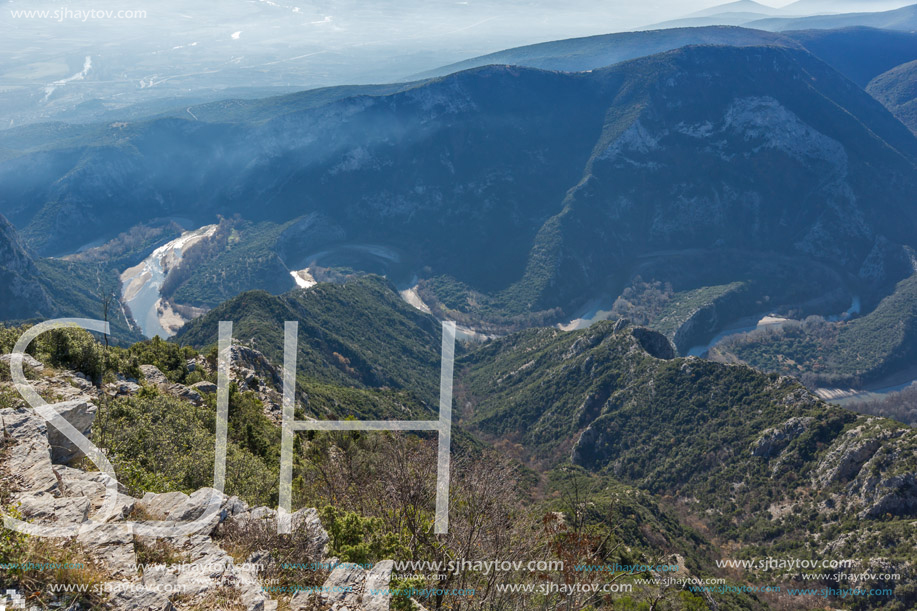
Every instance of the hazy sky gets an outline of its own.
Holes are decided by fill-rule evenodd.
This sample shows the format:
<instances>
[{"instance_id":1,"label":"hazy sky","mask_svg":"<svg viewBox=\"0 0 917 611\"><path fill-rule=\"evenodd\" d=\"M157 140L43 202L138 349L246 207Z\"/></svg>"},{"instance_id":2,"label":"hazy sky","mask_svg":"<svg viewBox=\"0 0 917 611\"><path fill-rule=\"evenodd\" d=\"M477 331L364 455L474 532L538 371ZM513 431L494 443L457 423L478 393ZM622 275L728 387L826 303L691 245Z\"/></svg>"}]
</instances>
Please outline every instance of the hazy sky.
<instances>
[{"instance_id":1,"label":"hazy sky","mask_svg":"<svg viewBox=\"0 0 917 611\"><path fill-rule=\"evenodd\" d=\"M402 77L449 62L513 46L568 37L620 31L679 16L718 3L710 0L485 0L218 0L190 2L181 0L1 0L0 17L0 87L27 85L73 90L125 79L144 89L184 80L185 87L211 86L223 75L221 86L306 86L340 81L361 82ZM256 70L271 76L248 84L241 74Z\"/></svg>"},{"instance_id":2,"label":"hazy sky","mask_svg":"<svg viewBox=\"0 0 917 611\"><path fill-rule=\"evenodd\" d=\"M167 0L3 0L10 10L33 9L83 11L146 11L147 17L134 21L90 18L82 22L79 16L68 18L89 31L88 21L94 21L94 32L108 32L117 38L119 32L141 26L168 35L174 32L223 26L244 32L245 28L283 30L300 27L303 37L314 37L335 45L371 43L375 40L388 42L433 41L442 35L493 40L493 44L605 32L627 29L677 17L722 3L718 0L652 0L637 2L628 0L217 0L191 2ZM42 21L41 28L48 37L64 32L74 24L51 17ZM14 36L22 17L9 21L5 10L0 22L11 27ZM790 3L783 0L768 0L765 4L777 6Z\"/></svg>"}]
</instances>

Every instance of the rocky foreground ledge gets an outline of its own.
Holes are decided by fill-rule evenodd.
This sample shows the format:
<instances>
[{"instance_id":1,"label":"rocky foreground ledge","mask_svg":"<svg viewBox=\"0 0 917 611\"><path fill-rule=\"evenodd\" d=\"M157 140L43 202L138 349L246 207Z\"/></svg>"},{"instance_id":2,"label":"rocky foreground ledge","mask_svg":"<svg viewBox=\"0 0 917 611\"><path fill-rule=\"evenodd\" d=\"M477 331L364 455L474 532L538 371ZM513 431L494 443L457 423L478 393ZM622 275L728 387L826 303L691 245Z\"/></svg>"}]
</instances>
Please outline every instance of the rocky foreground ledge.
<instances>
[{"instance_id":1,"label":"rocky foreground ledge","mask_svg":"<svg viewBox=\"0 0 917 611\"><path fill-rule=\"evenodd\" d=\"M127 611L213 608L208 601L215 591L234 601L232 608L243 607L250 611L271 611L278 608L278 598L284 599L292 610L381 611L390 608L390 596L373 592L388 587L394 563L382 560L369 570L328 557L328 537L314 508L301 509L292 515L293 536L303 556L288 561L332 568L320 588L278 592L262 582L261 570L275 561L268 551L258 551L241 562L221 547L219 534L225 529L269 532L276 529L276 511L268 507L250 507L243 501L206 487L189 495L179 492L147 493L138 499L104 473L80 470L66 465L81 456L78 449L29 407L0 408L0 482L8 492L11 505L30 523L72 528L76 534L57 541L76 544L82 552L109 580L103 584L108 608ZM115 384L101 390L73 372L42 376L34 385L44 394L67 399L52 406L87 437L98 410L92 398L100 392L131 394L140 388L133 381ZM196 534L155 539L135 533L137 523L189 522L203 515L214 494L219 498L219 508ZM141 566L138 562L138 548L163 543L181 557L181 562ZM193 402L196 390L172 384L163 389ZM117 488L114 514L102 512L108 486ZM168 383L159 371L145 371L148 382L162 387ZM43 366L29 357L25 366L39 371Z\"/></svg>"}]
</instances>

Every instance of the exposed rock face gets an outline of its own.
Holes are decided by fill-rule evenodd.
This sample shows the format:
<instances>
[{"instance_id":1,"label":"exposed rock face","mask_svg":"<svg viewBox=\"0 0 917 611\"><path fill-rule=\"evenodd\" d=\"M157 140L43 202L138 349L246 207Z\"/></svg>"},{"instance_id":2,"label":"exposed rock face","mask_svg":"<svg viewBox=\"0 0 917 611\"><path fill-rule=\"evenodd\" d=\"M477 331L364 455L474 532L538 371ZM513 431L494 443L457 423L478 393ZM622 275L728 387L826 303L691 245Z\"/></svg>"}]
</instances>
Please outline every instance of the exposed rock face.
<instances>
[{"instance_id":1,"label":"exposed rock face","mask_svg":"<svg viewBox=\"0 0 917 611\"><path fill-rule=\"evenodd\" d=\"M109 604L118 611L174 611L175 607L171 603L165 594L150 589L137 589L135 585L129 582L115 582L106 584L114 593Z\"/></svg>"},{"instance_id":2,"label":"exposed rock face","mask_svg":"<svg viewBox=\"0 0 917 611\"><path fill-rule=\"evenodd\" d=\"M604 335L600 333L592 333L583 336L574 342L563 356L564 360L567 360L573 358L594 347L599 344L604 337Z\"/></svg>"},{"instance_id":3,"label":"exposed rock face","mask_svg":"<svg viewBox=\"0 0 917 611\"><path fill-rule=\"evenodd\" d=\"M877 437L864 435L870 427L865 424L852 429L836 442L817 468L816 477L817 484L821 487L825 487L835 482L844 482L856 477L865 463L874 455L881 445L881 439Z\"/></svg>"},{"instance_id":4,"label":"exposed rock face","mask_svg":"<svg viewBox=\"0 0 917 611\"><path fill-rule=\"evenodd\" d=\"M95 419L98 409L95 405L84 400L78 399L52 405L54 409L83 435L87 436ZM50 444L52 461L58 464L67 464L74 460L83 456L83 452L68 438L51 424L48 428L47 438Z\"/></svg>"},{"instance_id":5,"label":"exposed rock face","mask_svg":"<svg viewBox=\"0 0 917 611\"><path fill-rule=\"evenodd\" d=\"M44 370L44 365L29 354L23 354L23 367L24 371L30 369L34 371L39 372ZM10 365L12 358L12 354L5 354L0 357L0 363L4 363L7 367Z\"/></svg>"},{"instance_id":6,"label":"exposed rock face","mask_svg":"<svg viewBox=\"0 0 917 611\"><path fill-rule=\"evenodd\" d=\"M282 420L282 373L259 351L245 345L233 344L230 354L230 379L238 384L240 390L253 392L262 403L264 414L277 424ZM203 405L203 395L216 393L218 389L215 383L205 380L189 386L170 382L160 370L151 365L142 365L141 369L147 382L167 393L197 405ZM116 396L134 394L139 388L132 385L130 381L121 381L116 389L109 384L105 391ZM201 370L214 374L212 366L206 359L199 357L188 362L189 371Z\"/></svg>"},{"instance_id":7,"label":"exposed rock face","mask_svg":"<svg viewBox=\"0 0 917 611\"><path fill-rule=\"evenodd\" d=\"M49 493L43 493L36 495L24 495L19 498L20 510L24 517L31 520L44 523L52 523L61 525L68 524L81 524L88 519L90 504L89 500L84 497L70 498L62 498L56 497Z\"/></svg>"},{"instance_id":8,"label":"exposed rock face","mask_svg":"<svg viewBox=\"0 0 917 611\"><path fill-rule=\"evenodd\" d=\"M103 522L100 513L112 482L106 473L86 471L52 463L52 455L69 460L77 455L39 415L31 408L0 409L0 426L6 445L0 473L24 517L37 524L74 527L71 536L91 561L114 579L102 585L109 594L106 605L112 609L128 611L154 610L167 611L174 609L171 599L180 594L183 603L202 601L217 588L233 591L244 608L250 611L274 611L278 604L262 589L256 563L239 564L210 537L214 530L227 519L266 520L274 527L276 510L266 507L251 508L237 497L229 497L208 487L189 493L147 493L141 500L128 495L125 488L116 484L115 512ZM135 536L130 520L135 507L153 520L180 522L194 520L203 514L213 496L218 500L218 509L196 535L167 537L166 541L186 558L183 564L149 568L139 575L135 542L154 543L152 538ZM88 437L96 409L87 399L100 392L74 374L62 373L34 381L47 396L59 396L71 388L82 394L78 398L54 405L59 412ZM304 508L290 515L294 530L306 533L306 561L324 561L329 539L314 508ZM170 391L184 394L181 385L170 385L158 369L148 368L145 373L151 382L162 384ZM386 583L385 564L373 574L374 583ZM379 597L371 597L372 609L383 609ZM352 611L363 609L357 604Z\"/></svg>"},{"instance_id":9,"label":"exposed rock face","mask_svg":"<svg viewBox=\"0 0 917 611\"><path fill-rule=\"evenodd\" d=\"M791 442L802 434L814 419L810 417L792 417L780 426L763 431L760 438L756 441L751 451L752 455L767 458L771 458L781 453Z\"/></svg>"},{"instance_id":10,"label":"exposed rock face","mask_svg":"<svg viewBox=\"0 0 917 611\"><path fill-rule=\"evenodd\" d=\"M236 344L231 347L231 376L238 384L240 389L244 391L253 391L262 403L265 415L277 424L282 421L282 391L283 385L282 372L271 363L264 354L248 346Z\"/></svg>"},{"instance_id":11,"label":"exposed rock face","mask_svg":"<svg viewBox=\"0 0 917 611\"><path fill-rule=\"evenodd\" d=\"M38 523L79 526L76 540L88 556L112 576L122 580L109 583L110 608L128 610L173 609L169 599L163 592L178 593L193 600L219 587L235 589L245 608L254 611L273 611L277 604L262 589L256 570L247 566L237 566L233 558L211 539L210 534L219 523L231 516L247 515L254 518L274 518L276 511L265 507L250 509L236 497L228 497L207 487L188 495L178 492L158 494L149 493L139 500L118 492L116 511L107 524L88 521L105 501L107 475L52 464L47 427L38 415L30 409L0 409L0 420L11 444L3 467L6 472L15 471L15 477L7 476L14 488L13 498L17 501L24 516ZM188 564L144 572L142 579L137 572L137 561L132 530L125 520L135 506L142 509L153 518L178 522L197 518L204 510L213 494L219 499L219 509L198 535L168 538L171 544L188 557ZM307 530L317 560L321 559L328 542L328 535L321 526L316 509L301 509L292 515L294 528Z\"/></svg>"},{"instance_id":12,"label":"exposed rock face","mask_svg":"<svg viewBox=\"0 0 917 611\"><path fill-rule=\"evenodd\" d=\"M336 567L331 573L325 583L320 596L323 602L333 610L355 607L360 604L363 594L367 571L357 564L345 563Z\"/></svg>"},{"instance_id":13,"label":"exposed rock face","mask_svg":"<svg viewBox=\"0 0 917 611\"><path fill-rule=\"evenodd\" d=\"M200 393L212 394L217 392L217 385L211 382L206 381L202 381L191 385L191 388Z\"/></svg>"},{"instance_id":14,"label":"exposed rock face","mask_svg":"<svg viewBox=\"0 0 917 611\"><path fill-rule=\"evenodd\" d=\"M250 386L256 377L260 377L265 382L277 389L282 388L282 376L264 354L250 347L238 344L234 344L231 349L231 357L234 370L232 373L233 377Z\"/></svg>"},{"instance_id":15,"label":"exposed rock face","mask_svg":"<svg viewBox=\"0 0 917 611\"><path fill-rule=\"evenodd\" d=\"M174 537L166 540L188 559L181 565L163 566L144 571L142 582L143 586L154 591L174 591L191 598L202 597L217 588L228 587L236 590L245 608L251 611L274 611L277 607L277 602L272 600L263 591L255 568L247 565L237 565L232 557L218 546L208 535L195 535L186 537Z\"/></svg>"},{"instance_id":16,"label":"exposed rock face","mask_svg":"<svg viewBox=\"0 0 917 611\"><path fill-rule=\"evenodd\" d=\"M147 382L163 391L176 397L190 402L196 405L203 405L204 401L200 393L193 389L181 384L171 382L166 377L159 369L152 365L141 365L140 368L143 375Z\"/></svg>"},{"instance_id":17,"label":"exposed rock face","mask_svg":"<svg viewBox=\"0 0 917 611\"><path fill-rule=\"evenodd\" d=\"M128 525L114 523L110 524L96 525L87 522L80 529L77 539L87 553L113 575L135 576L137 572L136 566L137 562L132 532Z\"/></svg>"},{"instance_id":18,"label":"exposed rock face","mask_svg":"<svg viewBox=\"0 0 917 611\"><path fill-rule=\"evenodd\" d=\"M57 491L59 483L52 467L50 447L47 437L47 425L32 409L0 409L0 425L12 444L4 468L17 481L14 490L34 494Z\"/></svg>"},{"instance_id":19,"label":"exposed rock face","mask_svg":"<svg viewBox=\"0 0 917 611\"><path fill-rule=\"evenodd\" d=\"M868 418L861 424L847 431L837 439L818 466L813 477L813 484L820 489L841 485L844 492L845 504L841 509L856 511L860 518L879 518L887 515L896 516L917 516L917 478L913 471L913 460L917 452L917 442L912 435L905 434L903 430L890 427L882 419Z\"/></svg>"},{"instance_id":20,"label":"exposed rock face","mask_svg":"<svg viewBox=\"0 0 917 611\"><path fill-rule=\"evenodd\" d=\"M387 591L389 587L392 573L394 566L394 562L390 560L384 560L374 565L367 575L362 600L363 607L365 611L386 611L390 608L391 596Z\"/></svg>"},{"instance_id":21,"label":"exposed rock face","mask_svg":"<svg viewBox=\"0 0 917 611\"><path fill-rule=\"evenodd\" d=\"M316 508L304 508L293 513L291 517L291 527L294 532L304 528L309 535L311 543L309 554L311 558L320 559L325 557L330 540L329 536L322 526Z\"/></svg>"},{"instance_id":22,"label":"exposed rock face","mask_svg":"<svg viewBox=\"0 0 917 611\"><path fill-rule=\"evenodd\" d=\"M385 560L375 564L369 571L358 564L344 563L336 565L318 592L310 591L299 591L291 600L291 610L296 611L311 610L317 608L330 611L385 611L390 608L391 596L388 589L394 564L392 560Z\"/></svg>"},{"instance_id":23,"label":"exposed rock face","mask_svg":"<svg viewBox=\"0 0 917 611\"><path fill-rule=\"evenodd\" d=\"M79 400L89 402L97 400L101 392L81 373L62 371L50 376L42 376L29 381L36 391L50 402L63 402Z\"/></svg>"},{"instance_id":24,"label":"exposed rock face","mask_svg":"<svg viewBox=\"0 0 917 611\"><path fill-rule=\"evenodd\" d=\"M107 497L107 490L110 479L107 474L100 472L86 472L64 466L55 466L54 470L61 483L61 493L67 497L86 497L90 503L90 510L89 517L98 521L106 517L108 521L125 519L135 507L138 501L134 498L127 495L124 486L116 483L117 491L114 513L110 516L102 516L98 510L102 507Z\"/></svg>"}]
</instances>

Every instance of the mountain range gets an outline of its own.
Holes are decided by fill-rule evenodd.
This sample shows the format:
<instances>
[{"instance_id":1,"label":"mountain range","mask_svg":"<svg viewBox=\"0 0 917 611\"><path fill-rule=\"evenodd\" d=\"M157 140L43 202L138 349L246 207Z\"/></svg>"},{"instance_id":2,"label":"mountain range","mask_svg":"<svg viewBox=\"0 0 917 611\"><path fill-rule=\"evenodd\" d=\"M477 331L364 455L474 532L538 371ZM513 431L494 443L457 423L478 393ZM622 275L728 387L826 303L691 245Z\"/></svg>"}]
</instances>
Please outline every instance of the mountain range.
<instances>
[{"instance_id":1,"label":"mountain range","mask_svg":"<svg viewBox=\"0 0 917 611\"><path fill-rule=\"evenodd\" d=\"M913 2L835 2L831 0L802 0L780 8L771 7L749 0L741 0L709 8L675 19L646 26L644 30L655 29L701 27L715 25L731 25L771 31L785 31L811 29L832 29L863 26L911 31L915 20Z\"/></svg>"},{"instance_id":2,"label":"mountain range","mask_svg":"<svg viewBox=\"0 0 917 611\"><path fill-rule=\"evenodd\" d=\"M599 310L627 316L664 333L681 353L706 342L727 323L769 309L802 315L839 313L854 297L871 310L913 272L917 138L900 122L909 116L911 64L917 57L914 33L862 28L777 34L740 28L715 27L608 35L516 48L442 69L445 75L399 84L326 88L259 100L230 100L183 108L140 120L87 125L45 124L0 131L0 209L19 229L20 239L7 229L16 282L40 296L26 312L7 304L6 320L56 315L99 315L104 294L119 293L120 274L177 234L175 221L187 229L219 222L222 229L181 270L171 270L163 295L177 311L206 311L250 288L279 294L298 284L297 273L333 280L367 272L385 274L420 307L491 335L544 324L580 324ZM124 307L113 320L123 340L135 340L138 327Z\"/></svg>"},{"instance_id":3,"label":"mountain range","mask_svg":"<svg viewBox=\"0 0 917 611\"><path fill-rule=\"evenodd\" d=\"M889 11L870 13L852 13L832 15L819 15L793 18L775 17L760 19L742 24L747 27L775 31L782 31L812 29L832 29L862 26L904 31L913 31L917 25L917 5L912 5Z\"/></svg>"},{"instance_id":4,"label":"mountain range","mask_svg":"<svg viewBox=\"0 0 917 611\"><path fill-rule=\"evenodd\" d=\"M741 47L766 45L805 49L862 87L884 72L917 58L917 33L864 27L854 27L835 30L809 30L778 33L728 26L698 27L621 33L551 42L515 48L467 60L418 75L423 78L447 75L458 71L491 64L516 65L542 69L575 72L592 70L628 60L664 52L691 45L723 45Z\"/></svg>"},{"instance_id":5,"label":"mountain range","mask_svg":"<svg viewBox=\"0 0 917 611\"><path fill-rule=\"evenodd\" d=\"M341 265L391 273L398 284L418 274L424 299L446 315L493 328L560 319L600 292L620 293L646 257L677 259L681 250L738 251L735 261L779 253L830 266L868 300L910 273L910 261L903 247L913 247L916 138L878 102L809 52L793 46L762 46L691 46L583 73L563 73L508 66L481 67L402 87L306 93L241 107L226 104L201 108L202 119L164 117L136 123L61 128L35 150L0 162L0 210L19 226L28 245L45 256L77 251L90 235L114 237L138 224L180 215L201 226L221 215L239 215L261 228L245 233L246 260L270 263L256 279L277 278L277 288L293 286L285 270ZM212 307L233 294L214 293L189 305ZM229 248L212 266L238 267ZM715 281L696 277L692 290ZM715 280L719 286L742 278L726 277ZM0 140L23 137L10 129Z\"/></svg>"}]
</instances>

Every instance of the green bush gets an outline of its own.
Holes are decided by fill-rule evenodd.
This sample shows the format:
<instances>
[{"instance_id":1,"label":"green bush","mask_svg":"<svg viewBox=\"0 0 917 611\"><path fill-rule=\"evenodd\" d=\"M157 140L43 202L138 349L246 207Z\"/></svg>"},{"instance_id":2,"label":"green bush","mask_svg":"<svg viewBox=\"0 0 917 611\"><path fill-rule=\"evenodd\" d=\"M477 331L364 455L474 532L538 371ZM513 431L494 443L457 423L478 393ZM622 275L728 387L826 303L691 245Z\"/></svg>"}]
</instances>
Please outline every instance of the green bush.
<instances>
[{"instance_id":1,"label":"green bush","mask_svg":"<svg viewBox=\"0 0 917 611\"><path fill-rule=\"evenodd\" d=\"M145 387L137 396L102 402L98 419L92 435L95 444L107 449L120 481L137 494L147 491L164 492L176 490L190 492L213 484L216 409L211 396L209 404L198 407L170 396L161 394L155 388ZM260 404L251 393L239 393L234 387L230 397L228 431L226 493L238 495L251 504L276 505L280 440L280 430L262 414Z\"/></svg>"},{"instance_id":2,"label":"green bush","mask_svg":"<svg viewBox=\"0 0 917 611\"><path fill-rule=\"evenodd\" d=\"M33 343L39 359L45 361L54 367L73 370L84 374L96 384L100 384L107 367L107 359L104 347L97 343L89 332L78 328L70 329L56 329L40 335Z\"/></svg>"},{"instance_id":3,"label":"green bush","mask_svg":"<svg viewBox=\"0 0 917 611\"><path fill-rule=\"evenodd\" d=\"M353 512L344 511L330 505L323 508L320 515L323 525L330 537L330 552L342 561L363 564L375 562L382 559L406 557L408 551L399 542L397 535L386 531L385 523L381 518L365 517Z\"/></svg>"}]
</instances>

